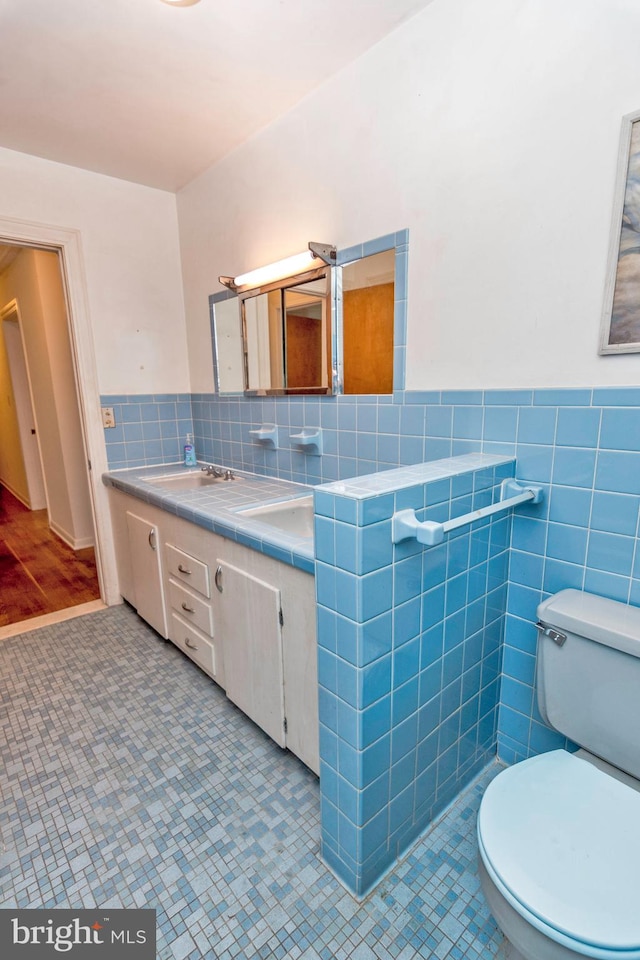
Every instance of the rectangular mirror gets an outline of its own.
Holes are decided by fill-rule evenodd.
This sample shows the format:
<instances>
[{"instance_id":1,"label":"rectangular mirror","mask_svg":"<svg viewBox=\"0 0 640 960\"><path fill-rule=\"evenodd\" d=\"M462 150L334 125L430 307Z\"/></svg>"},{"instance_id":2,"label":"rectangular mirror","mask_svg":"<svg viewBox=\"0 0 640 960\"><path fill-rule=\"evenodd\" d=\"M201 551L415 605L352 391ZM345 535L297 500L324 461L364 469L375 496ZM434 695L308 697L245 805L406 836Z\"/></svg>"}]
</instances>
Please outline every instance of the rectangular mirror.
<instances>
[{"instance_id":1,"label":"rectangular mirror","mask_svg":"<svg viewBox=\"0 0 640 960\"><path fill-rule=\"evenodd\" d=\"M395 249L391 249L344 264L341 268L342 388L343 394L391 394L393 390L395 281Z\"/></svg>"},{"instance_id":2,"label":"rectangular mirror","mask_svg":"<svg viewBox=\"0 0 640 960\"><path fill-rule=\"evenodd\" d=\"M319 277L300 283L294 279L281 286L255 296L247 295L240 298L244 339L245 363L245 389L247 393L264 395L293 394L326 394L331 392L331 305L329 268L325 268Z\"/></svg>"},{"instance_id":3,"label":"rectangular mirror","mask_svg":"<svg viewBox=\"0 0 640 960\"><path fill-rule=\"evenodd\" d=\"M214 369L214 380L216 392L220 394L243 393L245 388L244 369L244 353L240 305L237 297L224 294L225 299L217 300L213 297L210 298L210 305Z\"/></svg>"},{"instance_id":4,"label":"rectangular mirror","mask_svg":"<svg viewBox=\"0 0 640 960\"><path fill-rule=\"evenodd\" d=\"M407 230L339 252L338 267L326 266L240 294L220 293L210 297L216 392L225 394L272 395L320 394L385 395L404 388Z\"/></svg>"}]
</instances>

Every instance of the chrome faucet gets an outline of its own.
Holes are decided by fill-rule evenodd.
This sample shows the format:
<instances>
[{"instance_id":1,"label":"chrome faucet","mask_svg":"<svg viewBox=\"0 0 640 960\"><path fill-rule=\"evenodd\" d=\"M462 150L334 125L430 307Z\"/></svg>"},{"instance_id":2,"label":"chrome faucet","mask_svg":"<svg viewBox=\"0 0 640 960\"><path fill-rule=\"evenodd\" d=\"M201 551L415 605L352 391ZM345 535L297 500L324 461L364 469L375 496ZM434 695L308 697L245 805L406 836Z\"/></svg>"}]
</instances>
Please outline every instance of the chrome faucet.
<instances>
[{"instance_id":1,"label":"chrome faucet","mask_svg":"<svg viewBox=\"0 0 640 960\"><path fill-rule=\"evenodd\" d=\"M202 472L206 473L207 476L218 478L224 478L224 470L223 470L212 465L206 465L201 467Z\"/></svg>"},{"instance_id":2,"label":"chrome faucet","mask_svg":"<svg viewBox=\"0 0 640 960\"><path fill-rule=\"evenodd\" d=\"M202 472L206 473L207 476L227 481L236 479L236 478L232 470L219 468L213 465L206 465L201 467Z\"/></svg>"}]
</instances>

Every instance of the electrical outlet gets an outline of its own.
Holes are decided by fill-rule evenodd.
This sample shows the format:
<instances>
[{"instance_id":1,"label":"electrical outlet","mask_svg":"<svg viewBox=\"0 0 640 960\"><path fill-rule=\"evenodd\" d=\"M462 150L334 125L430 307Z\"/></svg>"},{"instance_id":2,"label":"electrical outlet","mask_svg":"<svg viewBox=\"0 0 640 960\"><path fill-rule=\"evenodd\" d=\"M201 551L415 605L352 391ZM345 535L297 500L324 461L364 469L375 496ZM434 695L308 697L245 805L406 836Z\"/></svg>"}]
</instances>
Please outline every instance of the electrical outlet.
<instances>
[{"instance_id":1,"label":"electrical outlet","mask_svg":"<svg viewBox=\"0 0 640 960\"><path fill-rule=\"evenodd\" d=\"M104 428L114 428L116 425L115 419L114 412L113 408L109 407L102 407L102 422Z\"/></svg>"}]
</instances>

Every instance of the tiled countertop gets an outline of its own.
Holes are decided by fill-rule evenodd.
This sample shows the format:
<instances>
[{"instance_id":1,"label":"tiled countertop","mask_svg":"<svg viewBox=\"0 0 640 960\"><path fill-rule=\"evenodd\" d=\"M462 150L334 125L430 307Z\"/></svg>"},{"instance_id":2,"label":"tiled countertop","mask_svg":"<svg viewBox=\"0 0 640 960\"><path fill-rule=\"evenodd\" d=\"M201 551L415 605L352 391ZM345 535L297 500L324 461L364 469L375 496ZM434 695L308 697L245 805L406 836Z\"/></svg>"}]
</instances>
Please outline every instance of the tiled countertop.
<instances>
[{"instance_id":1,"label":"tiled countertop","mask_svg":"<svg viewBox=\"0 0 640 960\"><path fill-rule=\"evenodd\" d=\"M314 548L312 539L291 535L272 526L236 512L238 509L291 500L312 494L313 487L241 471L233 471L239 480L217 483L204 487L177 491L149 482L150 477L174 474L182 470L186 473L198 473L201 466L186 468L179 464L166 464L134 469L120 470L104 473L102 479L105 484L178 516L206 529L308 572L314 573Z\"/></svg>"}]
</instances>

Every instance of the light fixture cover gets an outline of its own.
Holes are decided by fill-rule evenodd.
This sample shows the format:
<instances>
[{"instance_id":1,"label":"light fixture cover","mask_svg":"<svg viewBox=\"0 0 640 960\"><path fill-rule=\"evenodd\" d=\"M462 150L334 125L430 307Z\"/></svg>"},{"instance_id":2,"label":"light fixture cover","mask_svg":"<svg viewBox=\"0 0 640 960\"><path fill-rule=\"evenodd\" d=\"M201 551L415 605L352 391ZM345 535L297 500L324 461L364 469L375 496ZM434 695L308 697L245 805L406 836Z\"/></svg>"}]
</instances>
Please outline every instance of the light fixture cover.
<instances>
[{"instance_id":1,"label":"light fixture cover","mask_svg":"<svg viewBox=\"0 0 640 960\"><path fill-rule=\"evenodd\" d=\"M291 256L237 276L235 278L219 277L220 282L234 290L244 290L263 286L319 267L321 263L334 263L336 254L335 247L326 244L310 243L308 250Z\"/></svg>"},{"instance_id":2,"label":"light fixture cover","mask_svg":"<svg viewBox=\"0 0 640 960\"><path fill-rule=\"evenodd\" d=\"M199 2L199 0L162 0L162 2L169 4L173 6L188 6L193 5Z\"/></svg>"}]
</instances>

